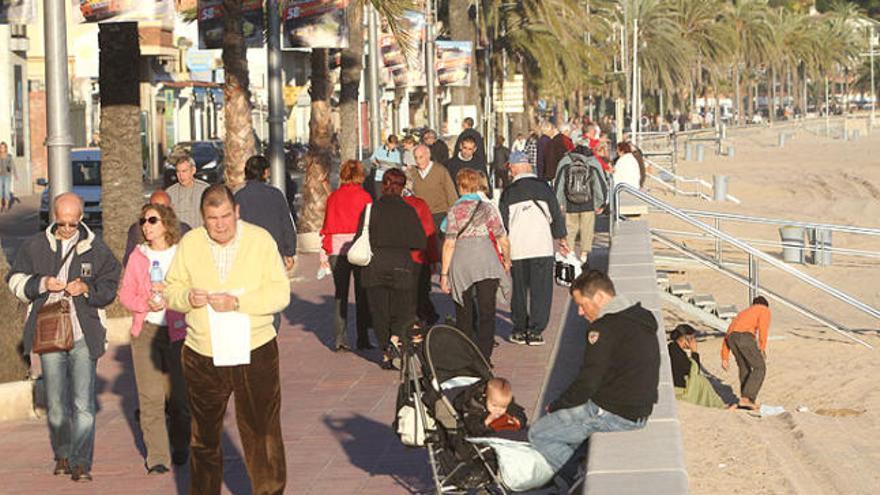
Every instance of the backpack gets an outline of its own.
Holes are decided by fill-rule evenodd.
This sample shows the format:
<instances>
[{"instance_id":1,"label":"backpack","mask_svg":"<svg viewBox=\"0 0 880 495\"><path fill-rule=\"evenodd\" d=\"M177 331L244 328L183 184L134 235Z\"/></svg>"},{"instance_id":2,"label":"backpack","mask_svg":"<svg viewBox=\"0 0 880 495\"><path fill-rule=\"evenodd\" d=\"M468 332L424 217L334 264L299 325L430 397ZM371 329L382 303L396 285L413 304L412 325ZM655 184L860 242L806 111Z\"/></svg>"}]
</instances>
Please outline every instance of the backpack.
<instances>
[{"instance_id":1,"label":"backpack","mask_svg":"<svg viewBox=\"0 0 880 495\"><path fill-rule=\"evenodd\" d=\"M571 162L565 175L564 190L566 199L573 204L584 204L590 202L594 196L591 183L592 167L581 157L569 155L571 158Z\"/></svg>"}]
</instances>

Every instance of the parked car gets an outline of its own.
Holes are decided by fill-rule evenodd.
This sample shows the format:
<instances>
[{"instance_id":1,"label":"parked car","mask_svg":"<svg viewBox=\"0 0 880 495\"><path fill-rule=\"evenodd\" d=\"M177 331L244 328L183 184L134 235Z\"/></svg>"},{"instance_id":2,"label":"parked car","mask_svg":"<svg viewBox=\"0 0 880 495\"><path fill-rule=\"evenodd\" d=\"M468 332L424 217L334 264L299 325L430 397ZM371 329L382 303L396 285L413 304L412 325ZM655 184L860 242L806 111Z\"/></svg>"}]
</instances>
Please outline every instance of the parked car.
<instances>
[{"instance_id":1,"label":"parked car","mask_svg":"<svg viewBox=\"0 0 880 495\"><path fill-rule=\"evenodd\" d=\"M219 141L193 141L191 142L182 142L175 145L168 154L163 167L163 187L165 188L177 182L175 162L182 155L189 155L194 159L196 167L196 178L211 184L223 183L225 174L223 143Z\"/></svg>"},{"instance_id":2,"label":"parked car","mask_svg":"<svg viewBox=\"0 0 880 495\"><path fill-rule=\"evenodd\" d=\"M92 230L102 229L101 183L101 152L99 148L83 148L71 150L72 181L72 191L84 200L84 209L83 222ZM39 214L40 229L43 230L49 226L49 189L47 188L42 192ZM48 186L47 179L41 178L35 182L42 186Z\"/></svg>"}]
</instances>

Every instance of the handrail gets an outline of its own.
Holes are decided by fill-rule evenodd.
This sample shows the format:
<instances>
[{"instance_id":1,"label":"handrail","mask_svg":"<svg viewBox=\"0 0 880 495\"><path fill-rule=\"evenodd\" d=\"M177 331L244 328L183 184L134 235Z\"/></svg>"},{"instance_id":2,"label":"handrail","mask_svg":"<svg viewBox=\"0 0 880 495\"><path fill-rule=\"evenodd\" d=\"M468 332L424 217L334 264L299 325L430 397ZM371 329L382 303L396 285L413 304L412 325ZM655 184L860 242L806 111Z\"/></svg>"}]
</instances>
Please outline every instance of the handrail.
<instances>
[{"instance_id":1,"label":"handrail","mask_svg":"<svg viewBox=\"0 0 880 495\"><path fill-rule=\"evenodd\" d=\"M691 179L681 176L649 159L645 159L646 163L655 168L672 177L678 182L683 182L687 183L692 182L697 182L702 186L714 191L714 186L710 183L700 178ZM733 195L727 194L726 199L740 205L741 201ZM700 191L698 195L707 197L704 199L712 199ZM662 180L662 178L658 178L658 180Z\"/></svg>"},{"instance_id":2,"label":"handrail","mask_svg":"<svg viewBox=\"0 0 880 495\"><path fill-rule=\"evenodd\" d=\"M869 348L873 349L873 346L855 336L849 334L849 329L842 325L812 311L804 306L781 295L774 291L765 288L761 290L764 294L799 313L822 324L849 339ZM651 229L652 236L666 246L699 262L704 265L725 275L744 285L749 286L750 282L748 278L727 268L689 248L679 245L672 240Z\"/></svg>"},{"instance_id":3,"label":"handrail","mask_svg":"<svg viewBox=\"0 0 880 495\"><path fill-rule=\"evenodd\" d=\"M856 234L875 236L880 236L880 228L875 228L819 223L787 220L728 213L686 209L681 209L682 212L695 217L702 217L722 219L738 221L745 223L755 223L821 229Z\"/></svg>"},{"instance_id":4,"label":"handrail","mask_svg":"<svg viewBox=\"0 0 880 495\"><path fill-rule=\"evenodd\" d=\"M757 260L762 261L839 300L871 316L880 320L880 311L848 294L800 271L780 261L742 241L699 220L681 210L639 190L625 183L620 183L615 185L612 195L610 228L612 236L617 227L620 197L624 192L638 200L649 205L662 210L666 213L748 253L750 261L750 281L755 294L760 288L757 282L757 273L752 273L757 267Z\"/></svg>"}]
</instances>

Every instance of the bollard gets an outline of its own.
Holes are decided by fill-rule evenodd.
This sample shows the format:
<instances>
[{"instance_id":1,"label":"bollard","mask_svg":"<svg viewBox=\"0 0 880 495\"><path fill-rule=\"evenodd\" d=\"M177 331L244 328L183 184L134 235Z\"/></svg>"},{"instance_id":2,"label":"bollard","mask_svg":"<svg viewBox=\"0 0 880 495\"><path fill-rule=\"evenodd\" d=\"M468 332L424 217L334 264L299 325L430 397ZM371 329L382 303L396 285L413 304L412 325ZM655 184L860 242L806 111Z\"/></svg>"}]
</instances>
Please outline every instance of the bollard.
<instances>
[{"instance_id":1,"label":"bollard","mask_svg":"<svg viewBox=\"0 0 880 495\"><path fill-rule=\"evenodd\" d=\"M731 158L735 157L735 147L732 145L728 145L727 150L727 155L730 159Z\"/></svg>"},{"instance_id":2,"label":"bollard","mask_svg":"<svg viewBox=\"0 0 880 495\"><path fill-rule=\"evenodd\" d=\"M720 127L720 138L722 139L726 139L727 137L727 125L723 122Z\"/></svg>"},{"instance_id":3,"label":"bollard","mask_svg":"<svg viewBox=\"0 0 880 495\"><path fill-rule=\"evenodd\" d=\"M825 229L810 229L809 235L812 248L812 263L821 266L830 266L832 263L832 253L830 249L832 246L832 231Z\"/></svg>"},{"instance_id":4,"label":"bollard","mask_svg":"<svg viewBox=\"0 0 880 495\"><path fill-rule=\"evenodd\" d=\"M860 136L860 130L858 129L853 129L851 133L851 139L853 140L857 140Z\"/></svg>"},{"instance_id":5,"label":"bollard","mask_svg":"<svg viewBox=\"0 0 880 495\"><path fill-rule=\"evenodd\" d=\"M688 142L685 146L685 155L684 160L687 161L691 161L693 158L692 147Z\"/></svg>"},{"instance_id":6,"label":"bollard","mask_svg":"<svg viewBox=\"0 0 880 495\"><path fill-rule=\"evenodd\" d=\"M705 149L704 145L701 143L696 145L696 161L699 162L703 162L704 158L704 154Z\"/></svg>"},{"instance_id":7,"label":"bollard","mask_svg":"<svg viewBox=\"0 0 880 495\"><path fill-rule=\"evenodd\" d=\"M785 133L780 132L778 135L778 147L780 148L784 148L786 137Z\"/></svg>"},{"instance_id":8,"label":"bollard","mask_svg":"<svg viewBox=\"0 0 880 495\"><path fill-rule=\"evenodd\" d=\"M779 231L782 242L782 257L784 262L791 263L796 263L803 264L805 260L805 231L802 227L787 226L779 228Z\"/></svg>"},{"instance_id":9,"label":"bollard","mask_svg":"<svg viewBox=\"0 0 880 495\"><path fill-rule=\"evenodd\" d=\"M713 175L713 201L726 201L728 185L728 177L724 175Z\"/></svg>"}]
</instances>

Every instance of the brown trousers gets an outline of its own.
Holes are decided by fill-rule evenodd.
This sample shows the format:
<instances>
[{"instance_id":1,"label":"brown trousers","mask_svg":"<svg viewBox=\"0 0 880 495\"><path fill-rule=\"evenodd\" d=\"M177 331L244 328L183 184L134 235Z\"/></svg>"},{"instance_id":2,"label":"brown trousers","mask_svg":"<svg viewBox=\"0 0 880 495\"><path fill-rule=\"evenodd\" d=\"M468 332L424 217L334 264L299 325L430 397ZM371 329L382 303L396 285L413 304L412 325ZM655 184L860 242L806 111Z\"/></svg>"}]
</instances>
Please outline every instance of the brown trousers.
<instances>
[{"instance_id":1,"label":"brown trousers","mask_svg":"<svg viewBox=\"0 0 880 495\"><path fill-rule=\"evenodd\" d=\"M240 432L244 456L254 495L283 494L286 482L286 461L280 421L281 392L280 387L278 346L275 339L251 352L251 365L215 367L212 358L200 355L188 347L184 348L182 355L184 374L187 381L192 423L190 479L190 495L220 495L223 476L223 459L221 448L224 417L230 394L234 394L237 426Z\"/></svg>"},{"instance_id":2,"label":"brown trousers","mask_svg":"<svg viewBox=\"0 0 880 495\"><path fill-rule=\"evenodd\" d=\"M190 418L186 394L186 386L182 371L180 353L184 341L170 342L168 328L145 322L141 333L132 339L131 346L140 412L140 426L147 453L146 466L151 467L161 464L170 467L169 443L169 432L166 423L166 400L169 417L171 448L175 452L186 453L189 446L190 438Z\"/></svg>"}]
</instances>

